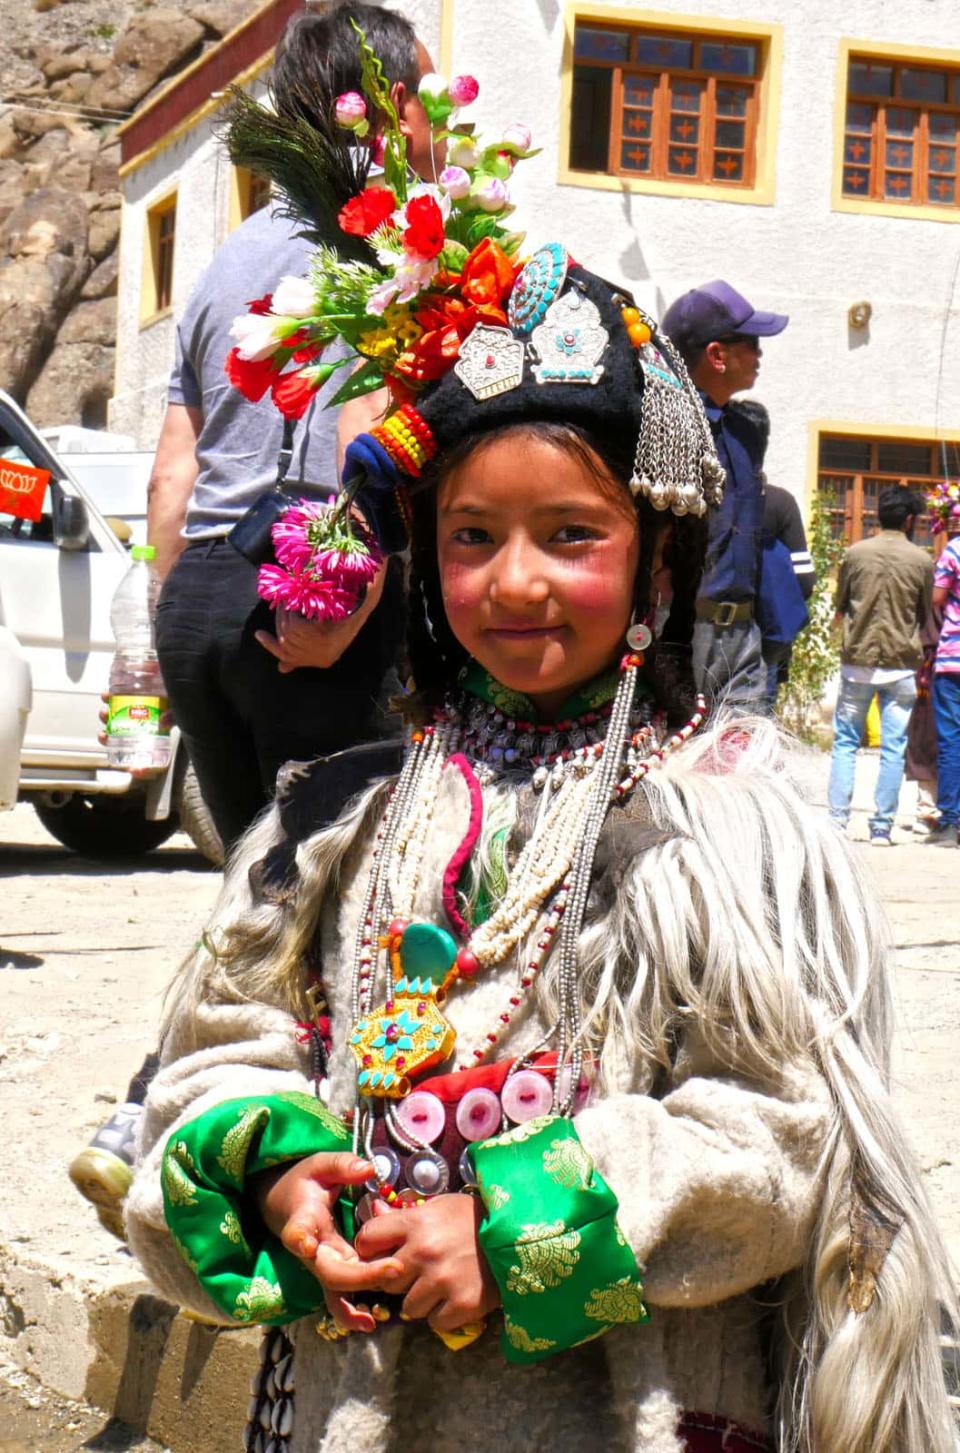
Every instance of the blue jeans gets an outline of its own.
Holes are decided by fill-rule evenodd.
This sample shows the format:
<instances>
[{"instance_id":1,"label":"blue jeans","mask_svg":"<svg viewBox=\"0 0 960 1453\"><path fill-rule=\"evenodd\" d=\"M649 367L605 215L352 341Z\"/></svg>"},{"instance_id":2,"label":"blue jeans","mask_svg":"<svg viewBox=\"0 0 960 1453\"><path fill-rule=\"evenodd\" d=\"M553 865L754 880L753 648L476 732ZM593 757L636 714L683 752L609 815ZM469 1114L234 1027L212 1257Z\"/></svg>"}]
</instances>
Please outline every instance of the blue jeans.
<instances>
[{"instance_id":1,"label":"blue jeans","mask_svg":"<svg viewBox=\"0 0 960 1453\"><path fill-rule=\"evenodd\" d=\"M934 675L933 701L938 747L938 805L941 826L960 825L960 673L951 672Z\"/></svg>"},{"instance_id":2,"label":"blue jeans","mask_svg":"<svg viewBox=\"0 0 960 1453\"><path fill-rule=\"evenodd\" d=\"M881 722L881 746L880 769L876 788L875 811L869 820L870 833L889 834L896 810L903 776L908 723L917 694L915 676L911 675L885 685L863 683L842 679L834 719L834 740L828 796L830 816L843 826L848 822L854 785L856 761L870 705L875 694L879 699Z\"/></svg>"}]
</instances>

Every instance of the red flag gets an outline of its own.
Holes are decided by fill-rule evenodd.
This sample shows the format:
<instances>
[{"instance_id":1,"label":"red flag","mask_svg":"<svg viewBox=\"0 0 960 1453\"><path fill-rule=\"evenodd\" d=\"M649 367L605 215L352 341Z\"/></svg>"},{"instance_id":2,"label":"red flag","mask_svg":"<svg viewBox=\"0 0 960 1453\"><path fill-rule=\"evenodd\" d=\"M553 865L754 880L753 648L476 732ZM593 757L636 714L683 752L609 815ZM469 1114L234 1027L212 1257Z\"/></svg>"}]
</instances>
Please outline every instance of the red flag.
<instances>
[{"instance_id":1,"label":"red flag","mask_svg":"<svg viewBox=\"0 0 960 1453\"><path fill-rule=\"evenodd\" d=\"M44 496L51 477L51 471L35 468L0 457L0 512L10 514L17 518L37 522L41 519Z\"/></svg>"}]
</instances>

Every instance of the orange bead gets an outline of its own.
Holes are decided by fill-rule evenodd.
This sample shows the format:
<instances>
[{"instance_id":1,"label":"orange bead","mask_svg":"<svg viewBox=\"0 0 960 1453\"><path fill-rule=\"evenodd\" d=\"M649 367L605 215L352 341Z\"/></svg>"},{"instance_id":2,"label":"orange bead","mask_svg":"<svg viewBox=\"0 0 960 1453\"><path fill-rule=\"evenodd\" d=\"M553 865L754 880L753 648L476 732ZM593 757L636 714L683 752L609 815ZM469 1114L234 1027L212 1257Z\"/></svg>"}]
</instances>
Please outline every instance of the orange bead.
<instances>
[{"instance_id":1,"label":"orange bead","mask_svg":"<svg viewBox=\"0 0 960 1453\"><path fill-rule=\"evenodd\" d=\"M624 307L621 311L621 315L625 326L629 329L633 325L640 322L640 313L635 307Z\"/></svg>"},{"instance_id":2,"label":"orange bead","mask_svg":"<svg viewBox=\"0 0 960 1453\"><path fill-rule=\"evenodd\" d=\"M628 326L628 335L633 346L639 348L649 342L652 336L651 328L642 322L637 322Z\"/></svg>"}]
</instances>

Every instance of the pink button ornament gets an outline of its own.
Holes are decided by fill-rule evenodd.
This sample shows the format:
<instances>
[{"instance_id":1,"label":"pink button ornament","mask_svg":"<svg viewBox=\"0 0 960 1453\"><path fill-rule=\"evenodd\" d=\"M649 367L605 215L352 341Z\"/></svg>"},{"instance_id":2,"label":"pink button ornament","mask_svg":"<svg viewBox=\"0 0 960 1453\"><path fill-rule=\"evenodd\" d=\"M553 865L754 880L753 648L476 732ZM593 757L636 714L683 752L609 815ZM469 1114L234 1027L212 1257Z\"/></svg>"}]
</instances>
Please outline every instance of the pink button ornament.
<instances>
[{"instance_id":1,"label":"pink button ornament","mask_svg":"<svg viewBox=\"0 0 960 1453\"><path fill-rule=\"evenodd\" d=\"M506 1114L513 1123L523 1123L539 1116L548 1115L552 1107L552 1089L546 1078L534 1070L523 1070L507 1080L501 1092L501 1103Z\"/></svg>"},{"instance_id":2,"label":"pink button ornament","mask_svg":"<svg viewBox=\"0 0 960 1453\"><path fill-rule=\"evenodd\" d=\"M494 1092L486 1088L477 1088L468 1092L460 1101L457 1107L456 1118L457 1129L465 1141L472 1142L489 1138L497 1134L501 1121L501 1107L499 1098Z\"/></svg>"},{"instance_id":3,"label":"pink button ornament","mask_svg":"<svg viewBox=\"0 0 960 1453\"><path fill-rule=\"evenodd\" d=\"M416 1143L431 1144L442 1136L445 1126L445 1112L443 1104L437 1096L425 1091L416 1091L398 1103L394 1112L402 1130Z\"/></svg>"}]
</instances>

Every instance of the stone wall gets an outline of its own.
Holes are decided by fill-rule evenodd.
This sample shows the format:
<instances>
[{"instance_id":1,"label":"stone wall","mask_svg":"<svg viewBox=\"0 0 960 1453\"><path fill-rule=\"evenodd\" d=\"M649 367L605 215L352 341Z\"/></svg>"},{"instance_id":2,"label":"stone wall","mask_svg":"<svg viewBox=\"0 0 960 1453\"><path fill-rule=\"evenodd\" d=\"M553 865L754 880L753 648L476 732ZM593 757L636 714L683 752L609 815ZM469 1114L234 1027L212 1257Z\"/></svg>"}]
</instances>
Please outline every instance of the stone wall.
<instances>
[{"instance_id":1,"label":"stone wall","mask_svg":"<svg viewBox=\"0 0 960 1453\"><path fill-rule=\"evenodd\" d=\"M12 0L8 44L13 58L0 93L0 385L22 403L39 426L68 423L102 426L114 381L120 205L116 125L254 9L258 0L217 0L177 6L144 0L106 4L99 0Z\"/></svg>"}]
</instances>

